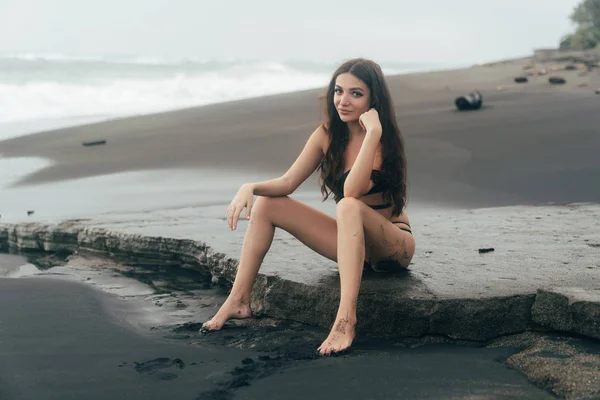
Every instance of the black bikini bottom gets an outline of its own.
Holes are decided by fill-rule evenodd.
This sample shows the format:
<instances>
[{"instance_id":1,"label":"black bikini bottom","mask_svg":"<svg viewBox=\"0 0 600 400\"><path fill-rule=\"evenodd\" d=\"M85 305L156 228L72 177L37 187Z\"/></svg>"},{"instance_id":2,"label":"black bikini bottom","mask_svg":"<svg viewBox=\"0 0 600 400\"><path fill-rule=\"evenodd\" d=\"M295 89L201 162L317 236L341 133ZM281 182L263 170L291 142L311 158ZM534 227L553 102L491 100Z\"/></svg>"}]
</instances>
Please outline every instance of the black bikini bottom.
<instances>
[{"instance_id":1,"label":"black bikini bottom","mask_svg":"<svg viewBox=\"0 0 600 400\"><path fill-rule=\"evenodd\" d=\"M393 205L390 203L384 203L386 204L376 205L370 205L368 206L375 210L385 209L390 207Z\"/></svg>"},{"instance_id":2,"label":"black bikini bottom","mask_svg":"<svg viewBox=\"0 0 600 400\"><path fill-rule=\"evenodd\" d=\"M412 232L408 223L400 221L391 222L394 224L403 224L407 226L409 228L405 228L399 227L399 229L410 233L412 234Z\"/></svg>"}]
</instances>

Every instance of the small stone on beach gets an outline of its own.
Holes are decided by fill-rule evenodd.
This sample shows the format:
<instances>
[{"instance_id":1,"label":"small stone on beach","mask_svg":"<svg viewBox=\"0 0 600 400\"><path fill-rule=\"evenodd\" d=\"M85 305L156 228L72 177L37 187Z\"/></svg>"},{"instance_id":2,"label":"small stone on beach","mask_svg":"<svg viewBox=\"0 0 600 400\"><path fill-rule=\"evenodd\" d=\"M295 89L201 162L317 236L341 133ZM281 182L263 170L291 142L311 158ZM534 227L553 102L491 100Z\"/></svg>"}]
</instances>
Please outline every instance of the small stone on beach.
<instances>
[{"instance_id":1,"label":"small stone on beach","mask_svg":"<svg viewBox=\"0 0 600 400\"><path fill-rule=\"evenodd\" d=\"M553 77L549 77L549 83L552 84L565 84L566 82L566 80L564 78L555 76L551 76Z\"/></svg>"},{"instance_id":2,"label":"small stone on beach","mask_svg":"<svg viewBox=\"0 0 600 400\"><path fill-rule=\"evenodd\" d=\"M494 248L481 248L478 250L480 254L482 253L486 253L491 252L495 250Z\"/></svg>"},{"instance_id":3,"label":"small stone on beach","mask_svg":"<svg viewBox=\"0 0 600 400\"><path fill-rule=\"evenodd\" d=\"M93 146L102 145L106 144L107 140L98 140L94 141L84 142L81 144L85 147Z\"/></svg>"},{"instance_id":4,"label":"small stone on beach","mask_svg":"<svg viewBox=\"0 0 600 400\"><path fill-rule=\"evenodd\" d=\"M459 111L472 110L477 110L481 108L482 104L482 96L479 91L475 91L463 96L460 96L455 99L455 105Z\"/></svg>"}]
</instances>

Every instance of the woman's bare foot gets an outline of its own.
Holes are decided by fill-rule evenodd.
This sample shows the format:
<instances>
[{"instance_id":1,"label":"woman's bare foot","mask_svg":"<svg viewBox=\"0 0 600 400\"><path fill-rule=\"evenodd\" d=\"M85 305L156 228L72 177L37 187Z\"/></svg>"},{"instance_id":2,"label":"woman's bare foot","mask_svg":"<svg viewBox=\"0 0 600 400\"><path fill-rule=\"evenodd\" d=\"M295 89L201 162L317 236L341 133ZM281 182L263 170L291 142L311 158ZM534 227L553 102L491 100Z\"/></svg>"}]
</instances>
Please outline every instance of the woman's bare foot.
<instances>
[{"instance_id":1,"label":"woman's bare foot","mask_svg":"<svg viewBox=\"0 0 600 400\"><path fill-rule=\"evenodd\" d=\"M252 313L249 303L238 300L233 300L229 298L226 300L212 319L204 323L201 331L213 331L220 330L229 319L240 319L249 318Z\"/></svg>"},{"instance_id":2,"label":"woman's bare foot","mask_svg":"<svg viewBox=\"0 0 600 400\"><path fill-rule=\"evenodd\" d=\"M350 347L355 337L355 333L356 319L350 319L346 317L337 318L331 331L327 338L321 345L318 350L321 355L329 355L333 353L337 353L347 349Z\"/></svg>"}]
</instances>

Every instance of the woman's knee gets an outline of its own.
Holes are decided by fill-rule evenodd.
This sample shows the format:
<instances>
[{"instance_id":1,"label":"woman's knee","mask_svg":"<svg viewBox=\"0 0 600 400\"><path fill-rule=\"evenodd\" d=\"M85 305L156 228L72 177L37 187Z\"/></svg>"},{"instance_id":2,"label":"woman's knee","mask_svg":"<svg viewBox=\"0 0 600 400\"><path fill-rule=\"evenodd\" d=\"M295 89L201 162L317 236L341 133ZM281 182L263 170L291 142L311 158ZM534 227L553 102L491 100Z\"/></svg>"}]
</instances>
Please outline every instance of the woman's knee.
<instances>
[{"instance_id":1,"label":"woman's knee","mask_svg":"<svg viewBox=\"0 0 600 400\"><path fill-rule=\"evenodd\" d=\"M360 215L363 204L360 200L352 197L345 197L338 202L336 206L336 216L339 218L351 217L353 216Z\"/></svg>"}]
</instances>

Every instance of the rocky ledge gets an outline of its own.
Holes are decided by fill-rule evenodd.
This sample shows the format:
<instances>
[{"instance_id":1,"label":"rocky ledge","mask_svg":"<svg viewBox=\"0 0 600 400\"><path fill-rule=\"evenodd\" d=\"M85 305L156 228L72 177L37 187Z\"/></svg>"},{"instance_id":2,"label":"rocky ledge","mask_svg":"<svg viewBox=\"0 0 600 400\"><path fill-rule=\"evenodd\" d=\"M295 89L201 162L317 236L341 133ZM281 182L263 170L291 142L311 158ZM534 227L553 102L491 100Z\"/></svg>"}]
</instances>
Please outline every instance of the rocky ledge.
<instances>
[{"instance_id":1,"label":"rocky ledge","mask_svg":"<svg viewBox=\"0 0 600 400\"><path fill-rule=\"evenodd\" d=\"M490 243L479 223L484 219L493 232L494 225L501 221L504 229L513 229L512 235L501 238L496 231L493 241L501 247L495 253L484 254L457 244L456 239L445 234L444 229L456 228L451 220L437 226L435 233L423 234L434 238L437 245L428 249L426 239L409 272L398 274L365 274L359 299L358 314L360 331L382 337L394 338L439 335L459 340L485 341L507 335L534 330L548 330L568 332L600 340L600 269L596 236L582 240L586 233L576 227L578 214L582 225L593 215L598 215L599 207L581 205L571 209L572 213L563 208L530 208L530 216L520 212L508 225L501 211L469 211L455 217L458 222L470 218L470 230L465 229L461 236L465 243ZM217 249L199 240L143 234L153 231L147 227L138 229L122 225L73 220L56 224L36 223L0 224L0 251L40 251L52 253L71 254L83 251L96 253L100 256L178 267L198 269L210 272L215 284L227 285L234 279L238 261L225 255L233 248L217 238ZM281 238L274 244L276 255L267 260L256 283L251 305L256 314L296 321L328 328L335 315L339 296L338 278L334 265L322 262L307 266L307 260L295 261L294 245ZM564 239L565 233L554 235L539 220L547 215L548 224L556 224L562 213L579 235L579 240ZM532 234L527 218L537 219L537 230L552 239L538 248L523 242L518 235L524 235L542 244L543 238ZM545 252L545 246L551 246L560 257L540 257ZM531 231L515 232L520 223ZM210 223L203 221L204 232L211 231ZM310 274L299 273L298 269L306 269ZM520 243L510 250L509 243ZM427 222L434 225L435 216ZM286 253L283 243L291 249Z\"/></svg>"}]
</instances>

